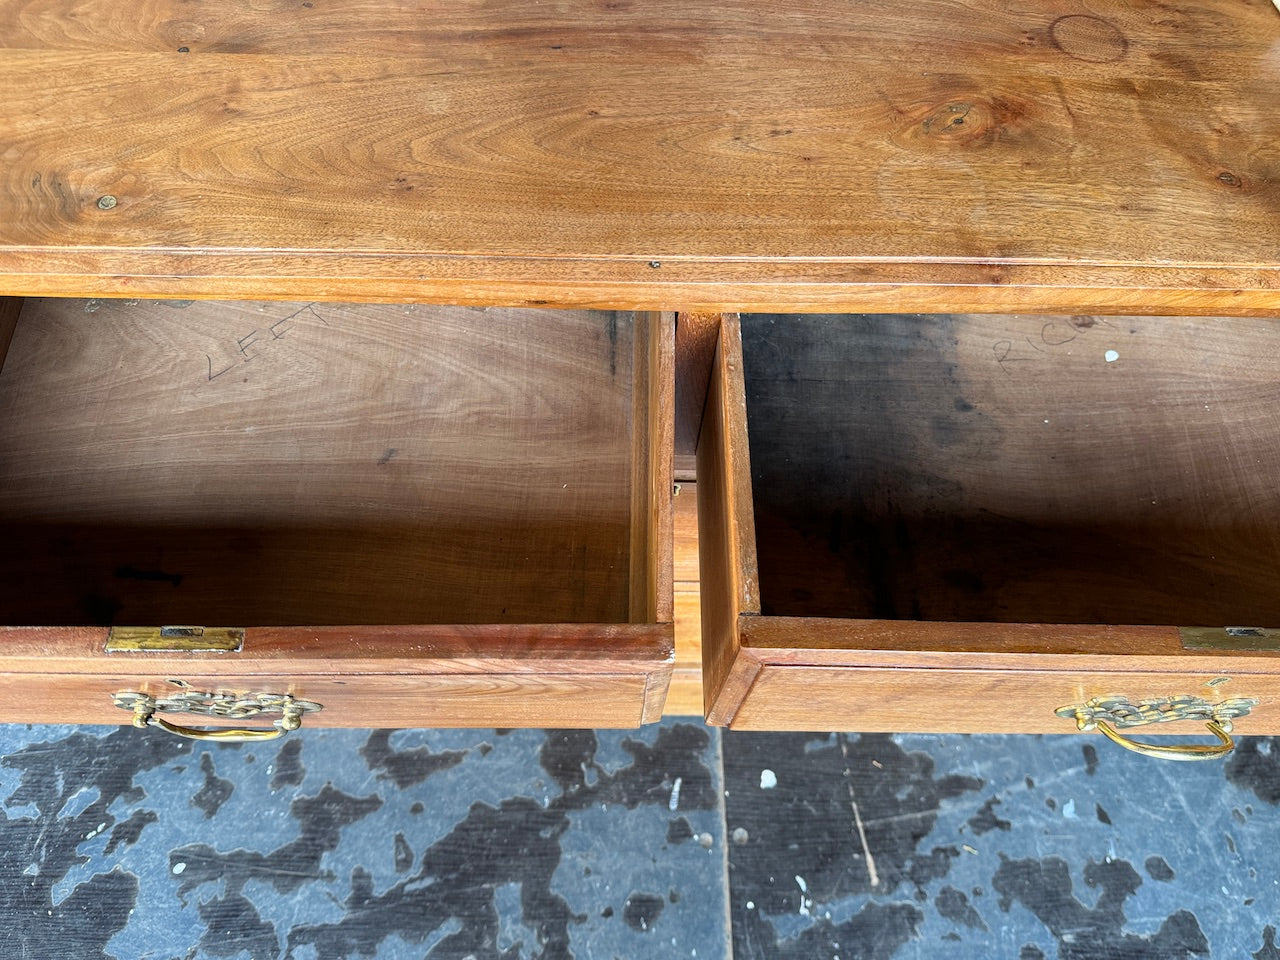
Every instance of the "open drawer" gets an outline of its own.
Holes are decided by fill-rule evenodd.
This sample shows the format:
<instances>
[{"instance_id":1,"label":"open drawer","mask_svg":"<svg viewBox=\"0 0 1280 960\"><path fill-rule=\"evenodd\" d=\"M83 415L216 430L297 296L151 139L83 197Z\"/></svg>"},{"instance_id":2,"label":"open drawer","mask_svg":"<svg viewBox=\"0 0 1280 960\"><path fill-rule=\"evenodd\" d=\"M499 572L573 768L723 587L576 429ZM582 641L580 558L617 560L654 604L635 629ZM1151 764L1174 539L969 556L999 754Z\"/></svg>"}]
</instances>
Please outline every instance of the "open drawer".
<instances>
[{"instance_id":1,"label":"open drawer","mask_svg":"<svg viewBox=\"0 0 1280 960\"><path fill-rule=\"evenodd\" d=\"M5 301L0 349L12 334L0 380L0 721L129 722L112 701L150 717L147 697L171 711L234 716L311 711L307 725L630 726L658 718L671 668L671 322L657 314L332 304L31 299Z\"/></svg>"},{"instance_id":2,"label":"open drawer","mask_svg":"<svg viewBox=\"0 0 1280 960\"><path fill-rule=\"evenodd\" d=\"M742 728L949 732L1062 732L1180 718L1236 722L1241 733L1280 732L1280 611L1280 327L1272 320L1134 317L759 315L724 318L699 442L698 471L706 706L710 721ZM1195 734L1195 725L1158 723L1151 731Z\"/></svg>"}]
</instances>

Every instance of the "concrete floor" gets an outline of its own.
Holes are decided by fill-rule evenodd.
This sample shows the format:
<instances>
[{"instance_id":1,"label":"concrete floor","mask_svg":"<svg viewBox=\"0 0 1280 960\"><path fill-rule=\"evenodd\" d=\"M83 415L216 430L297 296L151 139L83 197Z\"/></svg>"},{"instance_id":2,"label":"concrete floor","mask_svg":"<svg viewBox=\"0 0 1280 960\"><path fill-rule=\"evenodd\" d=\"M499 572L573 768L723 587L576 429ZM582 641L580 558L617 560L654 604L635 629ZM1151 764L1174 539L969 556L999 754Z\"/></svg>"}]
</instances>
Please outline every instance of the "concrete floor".
<instances>
[{"instance_id":1,"label":"concrete floor","mask_svg":"<svg viewBox=\"0 0 1280 960\"><path fill-rule=\"evenodd\" d=\"M1097 737L733 734L670 718L640 731L302 731L266 745L209 746L132 728L0 727L0 957L126 960L410 958L436 960L595 960L696 957L705 960L881 960L922 957L1121 960L1205 957L1280 960L1274 933L1280 913L1280 740L1244 740L1226 763L1174 764L1126 754Z\"/></svg>"}]
</instances>

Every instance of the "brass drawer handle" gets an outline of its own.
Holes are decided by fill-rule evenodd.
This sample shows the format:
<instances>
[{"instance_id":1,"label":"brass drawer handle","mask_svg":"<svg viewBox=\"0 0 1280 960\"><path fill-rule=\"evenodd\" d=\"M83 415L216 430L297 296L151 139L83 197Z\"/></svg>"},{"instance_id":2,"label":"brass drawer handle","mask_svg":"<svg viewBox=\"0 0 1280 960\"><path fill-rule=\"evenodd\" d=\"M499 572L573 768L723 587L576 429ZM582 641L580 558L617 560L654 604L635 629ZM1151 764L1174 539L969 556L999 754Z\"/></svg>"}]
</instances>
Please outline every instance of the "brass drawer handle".
<instances>
[{"instance_id":1,"label":"brass drawer handle","mask_svg":"<svg viewBox=\"0 0 1280 960\"><path fill-rule=\"evenodd\" d=\"M1209 744L1163 745L1132 740L1119 733L1104 721L1098 720L1095 726L1111 741L1128 750L1147 756L1171 760L1188 761L1217 759L1225 756L1234 749L1234 742L1228 731L1230 724L1227 720L1222 723L1211 720L1206 723L1207 730L1219 739L1219 744Z\"/></svg>"},{"instance_id":2,"label":"brass drawer handle","mask_svg":"<svg viewBox=\"0 0 1280 960\"><path fill-rule=\"evenodd\" d=\"M197 740L227 742L250 742L276 739L301 726L304 714L322 709L320 704L295 698L290 695L264 694L214 694L185 690L181 693L161 698L134 691L123 691L112 696L115 706L133 712L133 725L141 729L154 724L176 735ZM279 713L280 717L266 729L197 728L177 724L156 715L162 712L192 713L211 717L245 719L265 713Z\"/></svg>"},{"instance_id":3,"label":"brass drawer handle","mask_svg":"<svg viewBox=\"0 0 1280 960\"><path fill-rule=\"evenodd\" d=\"M1197 697L1181 695L1175 697L1132 702L1122 697L1095 698L1085 703L1058 708L1055 715L1075 720L1080 731L1098 730L1111 741L1126 749L1146 756L1179 761L1211 760L1224 757L1234 749L1234 742L1231 736L1233 718L1247 715L1258 702L1244 697L1212 703ZM1204 722L1208 731L1219 741L1215 744L1164 745L1129 739L1116 728L1128 728L1179 720L1198 720Z\"/></svg>"}]
</instances>

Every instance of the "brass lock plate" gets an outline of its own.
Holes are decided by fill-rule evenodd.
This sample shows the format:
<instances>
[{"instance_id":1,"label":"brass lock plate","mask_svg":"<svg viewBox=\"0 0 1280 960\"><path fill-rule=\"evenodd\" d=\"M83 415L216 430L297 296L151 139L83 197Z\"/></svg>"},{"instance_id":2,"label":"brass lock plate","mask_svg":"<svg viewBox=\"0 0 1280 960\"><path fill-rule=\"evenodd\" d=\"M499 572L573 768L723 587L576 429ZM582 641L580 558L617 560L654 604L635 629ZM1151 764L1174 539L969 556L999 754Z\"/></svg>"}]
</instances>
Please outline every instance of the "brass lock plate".
<instances>
[{"instance_id":1,"label":"brass lock plate","mask_svg":"<svg viewBox=\"0 0 1280 960\"><path fill-rule=\"evenodd\" d=\"M209 627L197 626L163 626L159 627L111 627L105 646L106 653L162 652L167 653L230 653L239 652L243 646L246 631L242 628Z\"/></svg>"},{"instance_id":2,"label":"brass lock plate","mask_svg":"<svg viewBox=\"0 0 1280 960\"><path fill-rule=\"evenodd\" d=\"M1280 630L1246 626L1228 626L1212 628L1196 628L1180 627L1179 632L1183 647L1190 650L1224 650L1265 652L1280 651Z\"/></svg>"}]
</instances>

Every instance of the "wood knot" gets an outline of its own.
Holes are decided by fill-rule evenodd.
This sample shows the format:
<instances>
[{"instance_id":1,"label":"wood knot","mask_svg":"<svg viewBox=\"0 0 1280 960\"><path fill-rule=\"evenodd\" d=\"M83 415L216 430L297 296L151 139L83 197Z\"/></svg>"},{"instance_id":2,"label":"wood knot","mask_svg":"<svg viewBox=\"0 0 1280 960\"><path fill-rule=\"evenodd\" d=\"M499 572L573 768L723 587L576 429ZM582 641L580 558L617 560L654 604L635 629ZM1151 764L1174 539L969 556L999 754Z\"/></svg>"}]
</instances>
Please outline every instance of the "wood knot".
<instances>
[{"instance_id":1,"label":"wood knot","mask_svg":"<svg viewBox=\"0 0 1280 960\"><path fill-rule=\"evenodd\" d=\"M942 135L965 132L960 130L966 123L967 119L974 110L973 104L966 102L956 102L944 105L931 113L922 121L922 129L926 135Z\"/></svg>"},{"instance_id":2,"label":"wood knot","mask_svg":"<svg viewBox=\"0 0 1280 960\"><path fill-rule=\"evenodd\" d=\"M973 147L989 144L996 139L1001 128L1018 120L1021 111L1013 104L984 98L958 98L939 104L921 104L914 113L913 122L897 139L918 145L927 144L933 147Z\"/></svg>"}]
</instances>

